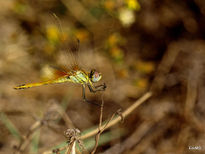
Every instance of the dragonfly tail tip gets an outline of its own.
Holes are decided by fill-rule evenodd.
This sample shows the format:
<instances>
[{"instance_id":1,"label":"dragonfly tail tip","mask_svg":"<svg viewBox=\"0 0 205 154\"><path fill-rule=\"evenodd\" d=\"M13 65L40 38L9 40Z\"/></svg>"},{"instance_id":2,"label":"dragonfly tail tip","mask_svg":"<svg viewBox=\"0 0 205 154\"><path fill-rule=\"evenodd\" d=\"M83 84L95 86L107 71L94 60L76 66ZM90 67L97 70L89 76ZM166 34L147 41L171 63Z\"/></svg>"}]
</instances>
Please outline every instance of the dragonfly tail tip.
<instances>
[{"instance_id":1,"label":"dragonfly tail tip","mask_svg":"<svg viewBox=\"0 0 205 154\"><path fill-rule=\"evenodd\" d=\"M25 84L20 85L13 88L16 90L25 89Z\"/></svg>"}]
</instances>

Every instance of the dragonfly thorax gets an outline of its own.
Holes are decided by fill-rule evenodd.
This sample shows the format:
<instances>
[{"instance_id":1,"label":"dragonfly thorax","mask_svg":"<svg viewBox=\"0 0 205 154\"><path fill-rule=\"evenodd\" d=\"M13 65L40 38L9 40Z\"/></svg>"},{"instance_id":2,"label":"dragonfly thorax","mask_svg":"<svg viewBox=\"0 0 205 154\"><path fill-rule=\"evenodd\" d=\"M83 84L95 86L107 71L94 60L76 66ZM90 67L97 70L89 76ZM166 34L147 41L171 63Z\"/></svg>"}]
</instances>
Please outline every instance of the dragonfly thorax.
<instances>
[{"instance_id":1,"label":"dragonfly thorax","mask_svg":"<svg viewBox=\"0 0 205 154\"><path fill-rule=\"evenodd\" d=\"M96 82L98 82L102 77L101 73L98 72L94 69L93 68L89 74L89 77L91 81L95 83Z\"/></svg>"}]
</instances>

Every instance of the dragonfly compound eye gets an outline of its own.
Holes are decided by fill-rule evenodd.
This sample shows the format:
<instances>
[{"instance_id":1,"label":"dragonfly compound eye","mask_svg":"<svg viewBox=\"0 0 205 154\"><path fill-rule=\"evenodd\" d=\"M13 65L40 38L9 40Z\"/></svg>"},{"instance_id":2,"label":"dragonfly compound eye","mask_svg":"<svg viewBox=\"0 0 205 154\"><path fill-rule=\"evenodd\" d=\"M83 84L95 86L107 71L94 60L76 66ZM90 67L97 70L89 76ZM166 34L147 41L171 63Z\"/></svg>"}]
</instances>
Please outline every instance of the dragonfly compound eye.
<instances>
[{"instance_id":1,"label":"dragonfly compound eye","mask_svg":"<svg viewBox=\"0 0 205 154\"><path fill-rule=\"evenodd\" d=\"M100 73L95 70L91 70L90 75L91 81L94 82L98 82L102 77L101 73Z\"/></svg>"}]
</instances>

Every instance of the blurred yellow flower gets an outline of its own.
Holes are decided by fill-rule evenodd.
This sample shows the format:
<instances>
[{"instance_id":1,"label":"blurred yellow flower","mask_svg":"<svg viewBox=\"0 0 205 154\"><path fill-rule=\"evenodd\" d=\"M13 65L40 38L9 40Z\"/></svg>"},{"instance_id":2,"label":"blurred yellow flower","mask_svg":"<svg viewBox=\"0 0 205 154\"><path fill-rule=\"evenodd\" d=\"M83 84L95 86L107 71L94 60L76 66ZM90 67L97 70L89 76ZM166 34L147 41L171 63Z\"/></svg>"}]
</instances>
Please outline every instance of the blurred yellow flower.
<instances>
[{"instance_id":1,"label":"blurred yellow flower","mask_svg":"<svg viewBox=\"0 0 205 154\"><path fill-rule=\"evenodd\" d=\"M148 82L147 78L141 78L139 79L135 82L135 85L140 88L144 88L143 89L147 88L148 84Z\"/></svg>"},{"instance_id":2,"label":"blurred yellow flower","mask_svg":"<svg viewBox=\"0 0 205 154\"><path fill-rule=\"evenodd\" d=\"M51 25L47 27L46 30L46 34L47 38L51 44L55 44L54 45L59 42L59 34L60 36L58 28L55 26Z\"/></svg>"},{"instance_id":3,"label":"blurred yellow flower","mask_svg":"<svg viewBox=\"0 0 205 154\"><path fill-rule=\"evenodd\" d=\"M76 37L82 42L88 40L88 37L89 35L87 31L83 29L78 29L75 34Z\"/></svg>"},{"instance_id":4,"label":"blurred yellow flower","mask_svg":"<svg viewBox=\"0 0 205 154\"><path fill-rule=\"evenodd\" d=\"M138 1L136 0L126 0L127 5L129 9L139 11L141 7Z\"/></svg>"},{"instance_id":5,"label":"blurred yellow flower","mask_svg":"<svg viewBox=\"0 0 205 154\"><path fill-rule=\"evenodd\" d=\"M113 34L109 36L111 37L108 38L108 42L110 46L112 46L116 45L119 41L119 36L117 34Z\"/></svg>"},{"instance_id":6,"label":"blurred yellow flower","mask_svg":"<svg viewBox=\"0 0 205 154\"><path fill-rule=\"evenodd\" d=\"M141 61L137 61L135 65L135 68L139 71L143 72L144 73L152 73L150 72L154 71L155 67L154 63L150 62Z\"/></svg>"},{"instance_id":7,"label":"blurred yellow flower","mask_svg":"<svg viewBox=\"0 0 205 154\"><path fill-rule=\"evenodd\" d=\"M108 38L108 45L111 47L119 45L123 45L125 43L125 39L118 33L115 33L111 34Z\"/></svg>"},{"instance_id":8,"label":"blurred yellow flower","mask_svg":"<svg viewBox=\"0 0 205 154\"><path fill-rule=\"evenodd\" d=\"M120 8L119 15L119 19L121 22L123 26L128 27L135 22L135 16L134 11L127 8L122 8L121 10Z\"/></svg>"},{"instance_id":9,"label":"blurred yellow flower","mask_svg":"<svg viewBox=\"0 0 205 154\"><path fill-rule=\"evenodd\" d=\"M112 47L110 51L110 53L113 59L114 58L116 60L121 61L123 59L124 55L123 49L122 51L119 47Z\"/></svg>"}]
</instances>

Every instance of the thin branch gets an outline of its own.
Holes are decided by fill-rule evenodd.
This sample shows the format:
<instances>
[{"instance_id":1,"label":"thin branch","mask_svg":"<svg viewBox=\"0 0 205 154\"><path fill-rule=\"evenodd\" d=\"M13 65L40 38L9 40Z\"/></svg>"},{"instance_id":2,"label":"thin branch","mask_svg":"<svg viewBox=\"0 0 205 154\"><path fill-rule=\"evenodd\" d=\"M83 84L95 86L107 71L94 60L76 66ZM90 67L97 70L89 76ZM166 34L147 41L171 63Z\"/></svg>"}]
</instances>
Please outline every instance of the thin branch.
<instances>
[{"instance_id":1,"label":"thin branch","mask_svg":"<svg viewBox=\"0 0 205 154\"><path fill-rule=\"evenodd\" d=\"M84 145L83 144L80 140L79 138L80 130L73 128L69 129L67 129L64 133L64 134L67 139L67 145L57 149L54 149L53 152L57 153L57 152L59 153L65 150L65 154L75 154L76 152L76 142L78 142L81 149L81 150L85 151ZM46 152L44 152L44 154L48 154L49 152L49 154L52 152L48 151Z\"/></svg>"},{"instance_id":2,"label":"thin branch","mask_svg":"<svg viewBox=\"0 0 205 154\"><path fill-rule=\"evenodd\" d=\"M103 129L101 129L103 117L103 110L104 104L103 93L101 99L102 97L102 101L100 111L100 115L98 128L98 132L95 137L95 145L92 152L90 153L93 154L96 152L96 151L98 144L100 136L100 135L103 131Z\"/></svg>"},{"instance_id":3,"label":"thin branch","mask_svg":"<svg viewBox=\"0 0 205 154\"><path fill-rule=\"evenodd\" d=\"M140 105L146 101L152 96L152 92L147 92L132 105L121 114L118 114L118 111L114 113L108 121L103 122L99 122L99 124L100 128L99 127L88 133L84 135L79 137L78 140L83 140L92 136L96 135L96 138L98 141L97 136L99 132L100 129L101 132L111 127L116 124L122 120L122 116L124 118L128 116L130 114ZM48 154L52 153L51 151L48 151L44 152L44 154ZM102 105L101 107L101 114L102 112ZM65 149L65 147L61 148L64 149ZM117 113L118 115L116 118ZM101 120L101 115L100 118ZM104 123L103 125L101 124Z\"/></svg>"},{"instance_id":4,"label":"thin branch","mask_svg":"<svg viewBox=\"0 0 205 154\"><path fill-rule=\"evenodd\" d=\"M23 152L29 144L31 140L33 137L33 136L37 130L43 126L43 122L40 120L39 120L35 122L30 128L28 132L24 138L24 140L22 140L17 148L17 150L16 154Z\"/></svg>"},{"instance_id":5,"label":"thin branch","mask_svg":"<svg viewBox=\"0 0 205 154\"><path fill-rule=\"evenodd\" d=\"M122 115L124 118L128 116L131 113L140 105L150 98L152 96L152 92L147 92L132 105L122 113ZM104 130L111 127L116 124L122 120L121 116L116 116L118 117L114 118L115 115L113 115L109 121L111 122L106 123L100 127L100 129L103 129ZM98 133L99 129L99 128L97 128L92 131L80 137L81 140L82 138L82 140L90 137Z\"/></svg>"},{"instance_id":6,"label":"thin branch","mask_svg":"<svg viewBox=\"0 0 205 154\"><path fill-rule=\"evenodd\" d=\"M48 115L50 114L54 111L56 112L55 110L57 110L57 113L62 117L65 122L67 127L74 127L74 126L72 122L68 116L65 112L61 107L62 106L56 105L58 104L53 104L44 115L44 116L42 120L37 120L29 129L29 130L24 138L20 143L16 149L17 149L16 154L18 154L24 151L28 145L29 145L31 140L35 134L35 132L43 126L47 125L49 129L53 128L49 126L49 123L47 122L54 120Z\"/></svg>"}]
</instances>

